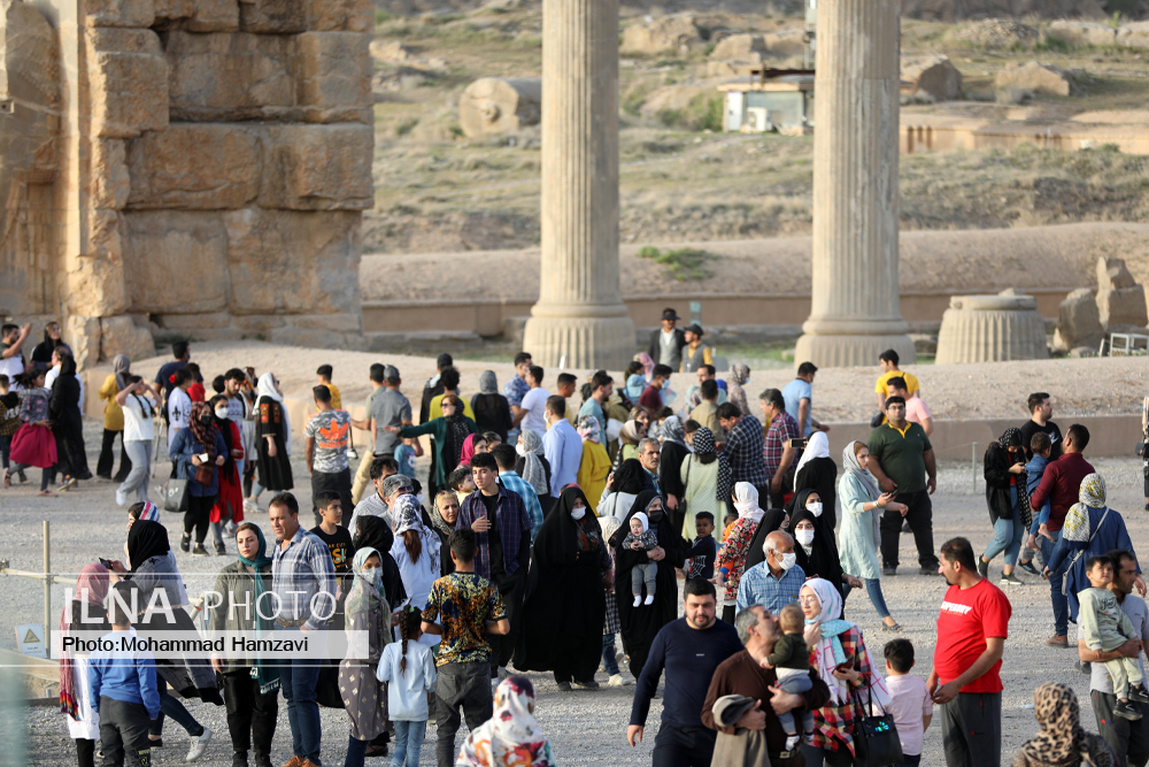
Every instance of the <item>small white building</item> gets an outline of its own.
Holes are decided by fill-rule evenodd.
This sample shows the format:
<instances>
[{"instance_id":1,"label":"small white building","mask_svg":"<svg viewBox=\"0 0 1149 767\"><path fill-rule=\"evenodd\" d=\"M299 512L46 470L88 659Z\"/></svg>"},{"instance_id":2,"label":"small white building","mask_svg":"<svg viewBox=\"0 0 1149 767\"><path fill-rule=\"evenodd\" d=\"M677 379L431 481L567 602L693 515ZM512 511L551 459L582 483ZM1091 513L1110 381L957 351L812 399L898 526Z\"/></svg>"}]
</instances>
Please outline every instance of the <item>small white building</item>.
<instances>
[{"instance_id":1,"label":"small white building","mask_svg":"<svg viewBox=\"0 0 1149 767\"><path fill-rule=\"evenodd\" d=\"M725 95L724 129L728 132L759 132L782 131L789 133L797 131L804 132L813 126L814 106L814 73L810 70L796 71L792 70L772 76L767 69L764 77L754 72L749 79L723 83L717 87Z\"/></svg>"}]
</instances>

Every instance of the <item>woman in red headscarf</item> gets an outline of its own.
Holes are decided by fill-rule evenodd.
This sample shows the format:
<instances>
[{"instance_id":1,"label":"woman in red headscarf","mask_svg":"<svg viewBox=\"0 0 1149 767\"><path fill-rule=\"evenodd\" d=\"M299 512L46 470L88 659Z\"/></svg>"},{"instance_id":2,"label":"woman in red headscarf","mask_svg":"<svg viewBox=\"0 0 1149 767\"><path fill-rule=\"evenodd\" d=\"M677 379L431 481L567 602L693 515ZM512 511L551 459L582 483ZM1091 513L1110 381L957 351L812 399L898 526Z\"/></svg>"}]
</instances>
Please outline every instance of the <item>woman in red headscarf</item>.
<instances>
[{"instance_id":1,"label":"woman in red headscarf","mask_svg":"<svg viewBox=\"0 0 1149 767\"><path fill-rule=\"evenodd\" d=\"M59 665L60 677L60 712L66 714L70 734L75 742L79 767L94 767L95 746L99 738L99 712L90 709L88 692L88 662L86 657L69 657L60 657ZM100 636L111 630L104 604L110 585L109 571L100 563L86 565L79 573L72 600L62 612L60 622L61 635L66 636L79 631L87 632L91 636Z\"/></svg>"}]
</instances>

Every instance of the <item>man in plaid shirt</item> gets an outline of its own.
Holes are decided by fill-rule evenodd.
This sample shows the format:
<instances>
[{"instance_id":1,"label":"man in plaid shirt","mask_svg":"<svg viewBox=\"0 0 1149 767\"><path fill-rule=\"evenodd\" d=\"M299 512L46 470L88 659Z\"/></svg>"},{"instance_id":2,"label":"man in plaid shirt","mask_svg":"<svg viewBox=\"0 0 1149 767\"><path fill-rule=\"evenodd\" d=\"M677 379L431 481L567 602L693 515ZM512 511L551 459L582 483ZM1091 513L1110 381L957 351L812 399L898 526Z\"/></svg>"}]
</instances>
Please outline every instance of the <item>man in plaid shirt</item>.
<instances>
[{"instance_id":1,"label":"man in plaid shirt","mask_svg":"<svg viewBox=\"0 0 1149 767\"><path fill-rule=\"evenodd\" d=\"M477 548L474 561L475 573L496 583L506 608L511 630L506 635L490 638L493 651L492 677L501 666L504 670L513 654L521 624L521 612L530 553L532 526L521 497L498 483L498 470L495 458L488 453L478 453L471 460L472 476L477 489L463 501L456 524L456 529L471 528L476 534Z\"/></svg>"},{"instance_id":2,"label":"man in plaid shirt","mask_svg":"<svg viewBox=\"0 0 1149 767\"><path fill-rule=\"evenodd\" d=\"M725 434L725 440L723 450L731 470L731 486L740 481L751 483L763 494L768 490L770 478L766 472L762 458L763 454L763 430L761 422L752 415L744 414L736 404L728 402L718 406L717 416Z\"/></svg>"},{"instance_id":3,"label":"man in plaid shirt","mask_svg":"<svg viewBox=\"0 0 1149 767\"><path fill-rule=\"evenodd\" d=\"M530 387L526 380L527 373L533 362L531 355L526 352L519 352L514 356L515 375L511 377L504 387L503 393L507 400L513 421L514 408L521 406L523 397L528 393ZM506 444L514 445L520 430L517 426L508 431Z\"/></svg>"},{"instance_id":4,"label":"man in plaid shirt","mask_svg":"<svg viewBox=\"0 0 1149 767\"><path fill-rule=\"evenodd\" d=\"M498 481L504 488L519 495L523 502L531 524L531 544L533 545L544 518L543 512L536 492L533 487L519 476L514 470L517 455L514 447L507 444L500 444L490 451L495 458L498 469Z\"/></svg>"},{"instance_id":5,"label":"man in plaid shirt","mask_svg":"<svg viewBox=\"0 0 1149 767\"><path fill-rule=\"evenodd\" d=\"M272 589L278 611L274 618L278 628L284 630L318 631L323 629L329 616L334 613L336 584L330 548L315 535L301 528L298 518L299 505L292 493L286 492L275 496L269 504L269 518L276 540L272 561ZM281 687L288 706L294 753L292 762L299 765L307 763L320 764L320 717L316 696L319 668L314 658L298 657L281 663L279 667Z\"/></svg>"},{"instance_id":6,"label":"man in plaid shirt","mask_svg":"<svg viewBox=\"0 0 1149 767\"><path fill-rule=\"evenodd\" d=\"M772 388L762 392L760 404L769 427L763 441L763 459L765 471L770 477L770 508L780 508L784 506L784 493L792 487L793 478L791 469L795 466L798 450L791 446L791 440L801 438L801 431L795 419L786 412L784 396L780 390Z\"/></svg>"}]
</instances>

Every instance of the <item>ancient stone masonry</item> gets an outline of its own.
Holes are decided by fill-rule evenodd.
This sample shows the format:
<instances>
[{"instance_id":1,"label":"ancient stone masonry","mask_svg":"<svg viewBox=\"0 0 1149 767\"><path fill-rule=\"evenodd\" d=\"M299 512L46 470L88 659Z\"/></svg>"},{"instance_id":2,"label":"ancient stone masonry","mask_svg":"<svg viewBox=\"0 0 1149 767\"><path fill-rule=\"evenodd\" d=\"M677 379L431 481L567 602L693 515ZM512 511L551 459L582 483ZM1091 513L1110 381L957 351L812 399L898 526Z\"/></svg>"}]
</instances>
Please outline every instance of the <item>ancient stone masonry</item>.
<instances>
[{"instance_id":1,"label":"ancient stone masonry","mask_svg":"<svg viewBox=\"0 0 1149 767\"><path fill-rule=\"evenodd\" d=\"M8 89L27 114L0 124L0 140L22 151L0 153L0 192L9 202L0 247L0 310L16 315L66 315L71 335L90 333L82 365L122 351L132 354L150 350L150 329L170 330L201 338L260 336L282 343L356 345L362 342L358 282L361 211L373 205L373 136L368 47L373 29L373 7L366 0L50 0L35 7L13 0L0 0L7 22L3 32ZM33 52L43 63L33 68L13 68L13 44Z\"/></svg>"}]
</instances>

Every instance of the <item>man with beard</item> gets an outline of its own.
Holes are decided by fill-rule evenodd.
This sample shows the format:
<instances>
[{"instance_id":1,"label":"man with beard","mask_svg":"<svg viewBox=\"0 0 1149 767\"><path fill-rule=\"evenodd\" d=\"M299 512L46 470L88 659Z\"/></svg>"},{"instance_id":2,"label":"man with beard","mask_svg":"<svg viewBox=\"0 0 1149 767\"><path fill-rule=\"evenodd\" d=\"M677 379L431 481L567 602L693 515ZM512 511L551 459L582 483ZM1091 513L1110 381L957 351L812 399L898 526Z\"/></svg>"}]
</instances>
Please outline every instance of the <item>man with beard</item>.
<instances>
[{"instance_id":1,"label":"man with beard","mask_svg":"<svg viewBox=\"0 0 1149 767\"><path fill-rule=\"evenodd\" d=\"M967 539L958 536L942 545L939 572L950 584L943 601L937 624L938 633L933 666L926 684L934 703L939 705L947 767L966 767L973 764L999 767L1001 763L1001 662L1012 608L1008 599L1000 589L979 575L972 546Z\"/></svg>"},{"instance_id":2,"label":"man with beard","mask_svg":"<svg viewBox=\"0 0 1149 767\"><path fill-rule=\"evenodd\" d=\"M662 719L652 756L653 767L710 767L717 732L703 725L701 714L711 680L718 665L742 649L736 629L728 623L716 620L716 595L713 583L696 578L686 582L684 589L685 616L665 625L656 635L637 683L627 735L628 742L633 746L642 741L646 718L661 675L665 668L667 678L663 698Z\"/></svg>"}]
</instances>

